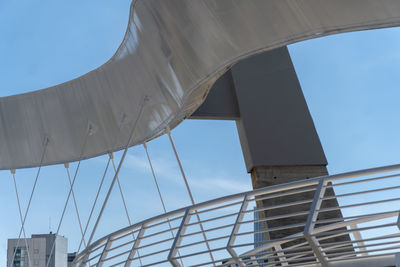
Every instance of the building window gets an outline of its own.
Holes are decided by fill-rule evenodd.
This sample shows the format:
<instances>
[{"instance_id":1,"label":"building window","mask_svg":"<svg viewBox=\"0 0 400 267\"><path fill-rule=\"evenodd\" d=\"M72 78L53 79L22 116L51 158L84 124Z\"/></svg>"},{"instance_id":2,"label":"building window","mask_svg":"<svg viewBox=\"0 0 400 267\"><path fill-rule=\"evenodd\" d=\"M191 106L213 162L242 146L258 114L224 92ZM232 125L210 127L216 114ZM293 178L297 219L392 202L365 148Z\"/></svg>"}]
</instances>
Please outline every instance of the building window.
<instances>
[{"instance_id":1,"label":"building window","mask_svg":"<svg viewBox=\"0 0 400 267\"><path fill-rule=\"evenodd\" d=\"M15 267L27 267L29 266L28 257L28 251L26 247L17 247L19 248L14 248L15 254L13 265Z\"/></svg>"},{"instance_id":2,"label":"building window","mask_svg":"<svg viewBox=\"0 0 400 267\"><path fill-rule=\"evenodd\" d=\"M34 254L39 254L39 249L34 249Z\"/></svg>"}]
</instances>

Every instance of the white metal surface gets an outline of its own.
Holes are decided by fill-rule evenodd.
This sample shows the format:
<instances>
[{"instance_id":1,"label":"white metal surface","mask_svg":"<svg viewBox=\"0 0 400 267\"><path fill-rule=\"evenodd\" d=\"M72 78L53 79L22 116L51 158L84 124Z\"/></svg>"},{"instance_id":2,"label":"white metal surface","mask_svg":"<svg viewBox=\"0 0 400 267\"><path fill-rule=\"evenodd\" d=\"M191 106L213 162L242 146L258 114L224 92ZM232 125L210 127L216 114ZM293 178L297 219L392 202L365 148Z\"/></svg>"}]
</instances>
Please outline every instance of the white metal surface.
<instances>
[{"instance_id":1,"label":"white metal surface","mask_svg":"<svg viewBox=\"0 0 400 267\"><path fill-rule=\"evenodd\" d=\"M400 1L394 0L377 1L373 0L267 0L198 0L194 1L180 0L133 0L131 7L130 18L124 40L115 55L104 65L78 78L53 87L28 93L0 98L0 169L15 169L40 165L43 148L42 140L48 137L49 143L42 165L76 161L122 149L128 140L129 132L138 113L138 107L143 96L148 95L150 100L144 111L136 133L129 146L141 143L162 133L167 126L174 127L182 120L196 110L203 101L214 81L228 68L239 60L253 54L279 47L299 41L342 32L397 26L400 22ZM92 130L84 154L80 158L80 149L88 128Z\"/></svg>"},{"instance_id":2,"label":"white metal surface","mask_svg":"<svg viewBox=\"0 0 400 267\"><path fill-rule=\"evenodd\" d=\"M181 266L182 261L185 266L290 266L365 266L367 261L369 266L381 266L394 265L396 254L400 252L400 231L397 226L400 202L400 165L390 166L304 180L260 189L216 199L177 210L148 219L110 234L94 242L76 257L76 262L82 267L88 259L93 266ZM296 233L255 243L254 235L282 231L286 229L300 229ZM277 227L268 227L268 221L298 216L309 214L303 223L287 223ZM283 213L275 216L254 216L255 213L262 214L271 210L289 206L299 208L296 212ZM282 198L290 199L301 192L314 192L314 197L309 200L282 202ZM342 216L331 218L324 218L321 214L335 209L342 211ZM279 204L267 206L260 205L261 200L278 200ZM209 250L205 244L204 233L214 256L214 261L210 261ZM324 206L325 201L336 199L339 206ZM329 188L333 188L335 195L323 193ZM332 237L349 236L347 241L339 240ZM255 223L264 224L255 232ZM143 265L139 265L138 251ZM306 204L309 208L300 210ZM132 240L132 232L137 238Z\"/></svg>"}]
</instances>

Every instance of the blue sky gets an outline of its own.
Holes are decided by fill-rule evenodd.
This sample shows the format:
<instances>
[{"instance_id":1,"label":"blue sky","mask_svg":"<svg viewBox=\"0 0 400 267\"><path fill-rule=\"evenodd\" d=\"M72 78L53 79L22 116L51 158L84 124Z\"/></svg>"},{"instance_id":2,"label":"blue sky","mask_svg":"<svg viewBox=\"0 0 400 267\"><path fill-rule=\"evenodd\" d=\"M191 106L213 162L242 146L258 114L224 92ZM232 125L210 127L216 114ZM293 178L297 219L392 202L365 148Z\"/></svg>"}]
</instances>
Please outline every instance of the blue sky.
<instances>
[{"instance_id":1,"label":"blue sky","mask_svg":"<svg viewBox=\"0 0 400 267\"><path fill-rule=\"evenodd\" d=\"M347 171L399 163L400 140L399 136L400 92L400 28L358 32L331 36L299 43L289 46L290 53L329 163L328 168L331 174ZM2 0L0 4L0 95L5 96L47 87L79 76L99 66L112 56L122 39L126 28L130 1L126 0L106 1L56 1L45 0L39 2ZM200 201L251 189L250 177L246 172L234 121L204 121L194 120L184 122L172 132L196 201ZM28 234L49 232L49 218L51 229L55 232L68 191L68 180L63 166L43 167L26 226ZM137 221L162 212L142 146L134 147L130 151L120 177L133 221ZM169 210L190 204L167 137L163 136L149 143L149 151ZM11 175L8 171L0 171L0 238L0 265L4 267L6 256L6 238L18 236L19 222L17 206ZM104 156L83 162L76 182L76 195L82 218L85 222L107 160ZM114 191L98 232L97 237L127 225L118 191ZM70 251L76 250L79 237L79 230L73 206L69 205L60 233L70 239ZM36 169L18 170L16 176L20 192L22 206L26 208ZM111 180L112 174L109 170L106 179L106 186ZM71 174L77 164L71 164Z\"/></svg>"}]
</instances>

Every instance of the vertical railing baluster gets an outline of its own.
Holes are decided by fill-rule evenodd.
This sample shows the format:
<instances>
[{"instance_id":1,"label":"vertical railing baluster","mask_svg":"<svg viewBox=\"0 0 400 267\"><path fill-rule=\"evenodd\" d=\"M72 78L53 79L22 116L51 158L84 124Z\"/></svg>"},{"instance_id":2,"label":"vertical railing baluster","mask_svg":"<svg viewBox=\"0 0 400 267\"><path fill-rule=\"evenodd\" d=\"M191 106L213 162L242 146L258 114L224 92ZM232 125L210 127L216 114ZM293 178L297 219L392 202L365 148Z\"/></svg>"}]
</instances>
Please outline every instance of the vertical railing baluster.
<instances>
[{"instance_id":1,"label":"vertical railing baluster","mask_svg":"<svg viewBox=\"0 0 400 267\"><path fill-rule=\"evenodd\" d=\"M244 215L244 211L248 210L247 209L248 203L248 197L249 196L245 195L242 202L240 209L230 236L227 244L227 248L226 248L228 252L236 263L237 264L242 267L246 265L239 258L233 247L232 247L235 241L236 237L237 234L240 228L240 222L242 222Z\"/></svg>"},{"instance_id":2,"label":"vertical railing baluster","mask_svg":"<svg viewBox=\"0 0 400 267\"><path fill-rule=\"evenodd\" d=\"M145 232L145 228L146 226L147 225L143 224L140 229L138 234L134 242L130 252L126 261L124 267L130 267L131 264L141 240Z\"/></svg>"},{"instance_id":3,"label":"vertical railing baluster","mask_svg":"<svg viewBox=\"0 0 400 267\"><path fill-rule=\"evenodd\" d=\"M279 251L278 252L276 252L278 257L279 257L280 262L281 266L287 266L289 265L284 253L281 251L279 250L282 250L282 248L280 244L278 244L274 246L275 251Z\"/></svg>"},{"instance_id":4,"label":"vertical railing baluster","mask_svg":"<svg viewBox=\"0 0 400 267\"><path fill-rule=\"evenodd\" d=\"M182 219L181 223L174 240L169 253L168 257L168 261L175 267L182 267L178 262L176 258L177 251L180 244L182 240L182 236L183 236L186 230L187 224L189 223L191 215L190 212L191 212L190 208L187 208Z\"/></svg>"},{"instance_id":5,"label":"vertical railing baluster","mask_svg":"<svg viewBox=\"0 0 400 267\"><path fill-rule=\"evenodd\" d=\"M400 231L400 210L399 213L397 222L397 226L399 229Z\"/></svg>"},{"instance_id":6,"label":"vertical railing baluster","mask_svg":"<svg viewBox=\"0 0 400 267\"><path fill-rule=\"evenodd\" d=\"M399 252L395 254L395 267L400 267L400 252Z\"/></svg>"},{"instance_id":7,"label":"vertical railing baluster","mask_svg":"<svg viewBox=\"0 0 400 267\"><path fill-rule=\"evenodd\" d=\"M107 240L103 250L100 256L97 264L96 267L102 267L105 259L107 257L108 251L112 244L111 237L110 235Z\"/></svg>"},{"instance_id":8,"label":"vertical railing baluster","mask_svg":"<svg viewBox=\"0 0 400 267\"><path fill-rule=\"evenodd\" d=\"M322 199L324 195L326 190L326 186L327 182L323 179L321 179L318 184L311 207L310 212L307 219L304 231L304 236L316 256L320 262L322 266L326 267L328 264L327 259L325 253L321 250L320 245L317 239L313 236L312 236L315 225L315 221L317 220L318 216L318 211L320 208L322 203Z\"/></svg>"},{"instance_id":9,"label":"vertical railing baluster","mask_svg":"<svg viewBox=\"0 0 400 267\"><path fill-rule=\"evenodd\" d=\"M366 256L369 254L366 252L366 248L364 246L364 242L362 241L362 237L360 231L356 229L358 228L357 224L351 224L349 225L351 230L355 230L351 232L353 233L355 239L357 240L357 245L359 246L359 250L364 252L361 254L364 256Z\"/></svg>"}]
</instances>

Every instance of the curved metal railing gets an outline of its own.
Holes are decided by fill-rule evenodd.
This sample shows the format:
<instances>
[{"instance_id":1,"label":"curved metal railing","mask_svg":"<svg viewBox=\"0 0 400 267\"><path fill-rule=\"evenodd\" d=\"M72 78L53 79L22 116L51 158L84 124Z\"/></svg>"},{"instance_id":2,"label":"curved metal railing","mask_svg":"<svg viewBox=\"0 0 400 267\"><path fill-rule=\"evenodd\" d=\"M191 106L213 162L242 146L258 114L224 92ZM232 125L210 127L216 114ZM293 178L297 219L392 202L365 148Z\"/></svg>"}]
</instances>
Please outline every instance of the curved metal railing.
<instances>
[{"instance_id":1,"label":"curved metal railing","mask_svg":"<svg viewBox=\"0 0 400 267\"><path fill-rule=\"evenodd\" d=\"M78 255L75 261L79 266L239 266L275 266L336 265L344 266L356 262L368 261L368 266L394 265L395 257L400 250L399 212L400 206L400 165L389 166L298 181L227 196L166 213L143 221L110 234L96 241ZM210 252L206 247L203 232L210 246Z\"/></svg>"}]
</instances>

